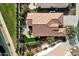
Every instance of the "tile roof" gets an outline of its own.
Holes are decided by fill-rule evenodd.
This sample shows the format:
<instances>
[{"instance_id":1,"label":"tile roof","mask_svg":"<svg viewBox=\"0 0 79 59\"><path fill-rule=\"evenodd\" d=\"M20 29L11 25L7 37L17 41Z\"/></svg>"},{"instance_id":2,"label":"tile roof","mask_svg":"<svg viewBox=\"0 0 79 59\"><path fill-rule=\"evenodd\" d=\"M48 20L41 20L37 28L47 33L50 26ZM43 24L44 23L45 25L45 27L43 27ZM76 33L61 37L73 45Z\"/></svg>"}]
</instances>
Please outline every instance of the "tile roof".
<instances>
[{"instance_id":1,"label":"tile roof","mask_svg":"<svg viewBox=\"0 0 79 59\"><path fill-rule=\"evenodd\" d=\"M59 28L59 32L64 32L66 29L67 28Z\"/></svg>"},{"instance_id":2,"label":"tile roof","mask_svg":"<svg viewBox=\"0 0 79 59\"><path fill-rule=\"evenodd\" d=\"M53 23L48 27L59 27L59 24L55 23Z\"/></svg>"},{"instance_id":3,"label":"tile roof","mask_svg":"<svg viewBox=\"0 0 79 59\"><path fill-rule=\"evenodd\" d=\"M60 16L64 14L62 13L28 13L27 15L27 19L32 19L32 24L46 24L52 19L59 19Z\"/></svg>"},{"instance_id":4,"label":"tile roof","mask_svg":"<svg viewBox=\"0 0 79 59\"><path fill-rule=\"evenodd\" d=\"M30 26L32 26L33 31L32 31L34 36L66 36L65 32L66 33L66 31L65 28L62 27L62 28L59 28L60 25L59 25L59 20L61 20L62 21L63 20L62 17L63 17L63 13L28 13L28 15L27 15L28 24L30 24ZM62 17L61 16L62 16ZM60 18L61 17L61 18ZM31 20L31 21L30 20ZM54 31L55 30L55 31Z\"/></svg>"}]
</instances>

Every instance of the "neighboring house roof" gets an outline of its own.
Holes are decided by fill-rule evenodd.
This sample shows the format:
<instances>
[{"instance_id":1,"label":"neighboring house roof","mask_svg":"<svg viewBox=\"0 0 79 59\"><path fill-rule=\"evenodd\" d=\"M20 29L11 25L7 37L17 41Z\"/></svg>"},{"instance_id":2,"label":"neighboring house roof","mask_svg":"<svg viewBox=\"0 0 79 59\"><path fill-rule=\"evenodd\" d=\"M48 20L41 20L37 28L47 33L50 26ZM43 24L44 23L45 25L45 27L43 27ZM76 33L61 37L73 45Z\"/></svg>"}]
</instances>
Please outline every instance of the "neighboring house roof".
<instances>
[{"instance_id":1,"label":"neighboring house roof","mask_svg":"<svg viewBox=\"0 0 79 59\"><path fill-rule=\"evenodd\" d=\"M65 8L69 6L69 3L37 3L36 5L37 7L46 8L52 8L50 7L57 8Z\"/></svg>"},{"instance_id":2,"label":"neighboring house roof","mask_svg":"<svg viewBox=\"0 0 79 59\"><path fill-rule=\"evenodd\" d=\"M28 13L27 18L27 19L31 20L29 19L33 19L32 22L32 24L47 24L50 20L54 19L58 19L62 16L60 15L63 15L63 13Z\"/></svg>"},{"instance_id":3,"label":"neighboring house roof","mask_svg":"<svg viewBox=\"0 0 79 59\"><path fill-rule=\"evenodd\" d=\"M66 50L64 43L57 43L59 44L54 45L56 46L50 47L46 50L44 50L34 55L35 56L66 56L71 55L69 51Z\"/></svg>"}]
</instances>

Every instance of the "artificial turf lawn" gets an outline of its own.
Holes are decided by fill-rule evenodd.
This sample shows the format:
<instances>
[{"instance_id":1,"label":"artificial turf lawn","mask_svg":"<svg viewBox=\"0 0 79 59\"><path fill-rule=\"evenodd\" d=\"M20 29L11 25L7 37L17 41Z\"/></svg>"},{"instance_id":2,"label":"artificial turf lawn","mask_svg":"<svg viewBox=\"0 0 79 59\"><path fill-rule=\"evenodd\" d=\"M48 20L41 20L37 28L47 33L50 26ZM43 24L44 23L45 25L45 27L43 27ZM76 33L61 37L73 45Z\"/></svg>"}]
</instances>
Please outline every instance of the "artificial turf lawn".
<instances>
[{"instance_id":1,"label":"artificial turf lawn","mask_svg":"<svg viewBox=\"0 0 79 59\"><path fill-rule=\"evenodd\" d=\"M5 3L4 5L4 3L0 3L0 12L1 12L7 27L11 37L15 46L16 46L16 4Z\"/></svg>"}]
</instances>

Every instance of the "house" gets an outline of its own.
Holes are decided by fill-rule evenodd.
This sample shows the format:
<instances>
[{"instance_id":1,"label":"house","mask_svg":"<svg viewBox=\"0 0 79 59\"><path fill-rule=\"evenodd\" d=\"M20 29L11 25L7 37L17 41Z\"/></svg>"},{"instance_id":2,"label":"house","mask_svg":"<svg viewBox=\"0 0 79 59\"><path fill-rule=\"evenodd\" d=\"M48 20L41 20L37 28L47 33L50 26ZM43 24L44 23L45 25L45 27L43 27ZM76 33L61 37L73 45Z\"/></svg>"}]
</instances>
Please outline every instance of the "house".
<instances>
[{"instance_id":1,"label":"house","mask_svg":"<svg viewBox=\"0 0 79 59\"><path fill-rule=\"evenodd\" d=\"M69 5L69 3L39 3L35 4L37 7L46 8L52 8L50 7L57 8L67 8Z\"/></svg>"},{"instance_id":2,"label":"house","mask_svg":"<svg viewBox=\"0 0 79 59\"><path fill-rule=\"evenodd\" d=\"M66 37L66 29L63 25L63 13L28 13L26 18L27 20L27 24L29 28L31 28L33 36L40 37L54 36L55 37Z\"/></svg>"},{"instance_id":3,"label":"house","mask_svg":"<svg viewBox=\"0 0 79 59\"><path fill-rule=\"evenodd\" d=\"M34 55L35 56L71 56L70 50L67 50L64 43L60 43L56 44L56 45L45 50L41 51Z\"/></svg>"}]
</instances>

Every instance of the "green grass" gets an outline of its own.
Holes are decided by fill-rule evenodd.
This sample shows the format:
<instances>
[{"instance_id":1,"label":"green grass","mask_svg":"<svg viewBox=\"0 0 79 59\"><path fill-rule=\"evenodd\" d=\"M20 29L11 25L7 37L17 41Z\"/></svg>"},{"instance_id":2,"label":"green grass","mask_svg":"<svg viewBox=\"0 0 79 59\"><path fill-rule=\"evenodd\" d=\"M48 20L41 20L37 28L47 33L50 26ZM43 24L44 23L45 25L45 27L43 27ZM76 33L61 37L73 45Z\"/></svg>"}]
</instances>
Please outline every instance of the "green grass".
<instances>
[{"instance_id":1,"label":"green grass","mask_svg":"<svg viewBox=\"0 0 79 59\"><path fill-rule=\"evenodd\" d=\"M7 3L3 4L0 3L0 10L1 12L7 27L11 37L16 48L16 5L15 4L11 4Z\"/></svg>"}]
</instances>

